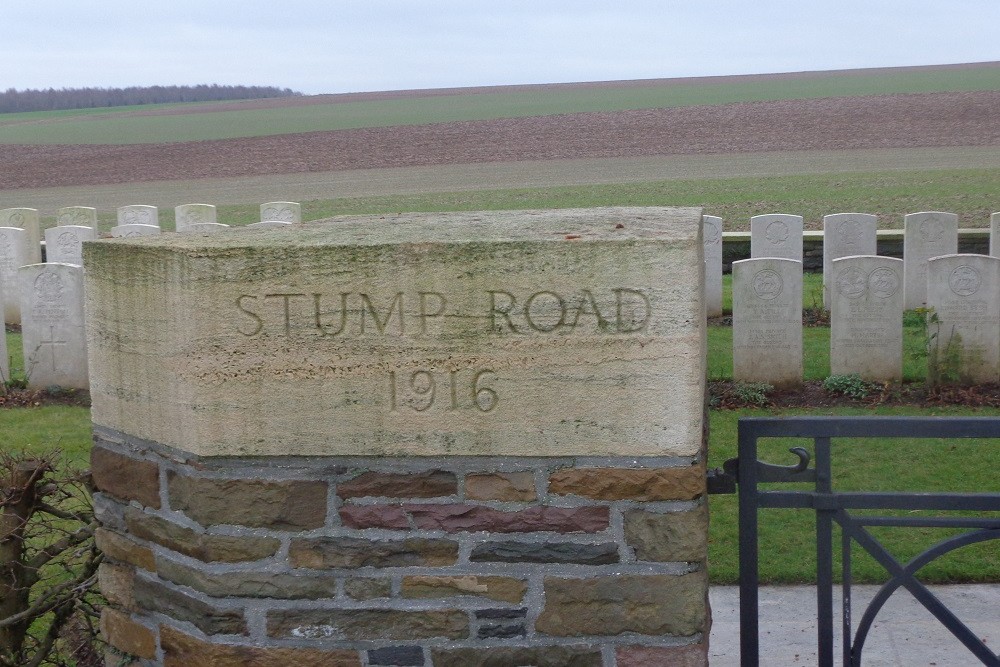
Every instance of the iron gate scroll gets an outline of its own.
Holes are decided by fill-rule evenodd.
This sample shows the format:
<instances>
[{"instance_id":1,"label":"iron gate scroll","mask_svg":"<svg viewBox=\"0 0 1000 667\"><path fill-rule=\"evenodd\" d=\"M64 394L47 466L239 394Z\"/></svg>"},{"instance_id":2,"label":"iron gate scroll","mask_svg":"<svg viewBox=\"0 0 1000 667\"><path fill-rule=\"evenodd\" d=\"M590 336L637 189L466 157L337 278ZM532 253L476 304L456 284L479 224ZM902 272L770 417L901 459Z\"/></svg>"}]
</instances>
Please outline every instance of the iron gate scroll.
<instances>
[{"instance_id":1,"label":"iron gate scroll","mask_svg":"<svg viewBox=\"0 0 1000 667\"><path fill-rule=\"evenodd\" d=\"M741 666L757 666L759 658L758 608L758 510L765 508L808 508L816 511L818 657L820 667L834 667L833 546L833 523L840 525L842 539L843 614L843 665L852 667L860 665L865 640L879 610L894 591L904 587L985 665L1000 666L1000 658L914 577L918 570L934 559L960 547L1000 537L1000 517L954 516L948 512L1000 512L1000 493L834 492L831 467L831 438L934 438L951 440L973 438L1000 439L1000 418L884 417L793 417L785 418L740 418L738 458L726 462L725 471L736 476L739 488ZM878 526L961 529L960 533L939 542L908 562L899 562L867 529ZM864 548L890 575L862 615L856 631L851 626L851 554L854 543ZM772 465L758 460L758 440L762 438L812 438L815 457L802 447L790 449L800 460L793 466ZM762 490L758 484L780 482L812 482L813 490ZM879 515L878 511L924 510L932 513L918 516ZM876 514L851 515L854 510L874 510Z\"/></svg>"}]
</instances>

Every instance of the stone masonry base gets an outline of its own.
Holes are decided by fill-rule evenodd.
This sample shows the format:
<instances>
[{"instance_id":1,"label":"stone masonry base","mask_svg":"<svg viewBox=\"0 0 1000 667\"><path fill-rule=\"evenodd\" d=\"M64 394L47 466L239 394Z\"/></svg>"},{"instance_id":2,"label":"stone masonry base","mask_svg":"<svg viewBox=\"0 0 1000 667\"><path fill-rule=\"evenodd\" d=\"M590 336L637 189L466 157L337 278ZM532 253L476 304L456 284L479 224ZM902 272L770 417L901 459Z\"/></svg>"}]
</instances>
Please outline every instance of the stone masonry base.
<instances>
[{"instance_id":1,"label":"stone masonry base","mask_svg":"<svg viewBox=\"0 0 1000 667\"><path fill-rule=\"evenodd\" d=\"M91 461L101 528L97 540L106 557L100 572L100 587L109 602L100 624L109 646L108 664L179 667L276 666L593 667L706 666L709 614L706 571L707 514L704 461L687 458L328 457L202 458L97 427Z\"/></svg>"}]
</instances>

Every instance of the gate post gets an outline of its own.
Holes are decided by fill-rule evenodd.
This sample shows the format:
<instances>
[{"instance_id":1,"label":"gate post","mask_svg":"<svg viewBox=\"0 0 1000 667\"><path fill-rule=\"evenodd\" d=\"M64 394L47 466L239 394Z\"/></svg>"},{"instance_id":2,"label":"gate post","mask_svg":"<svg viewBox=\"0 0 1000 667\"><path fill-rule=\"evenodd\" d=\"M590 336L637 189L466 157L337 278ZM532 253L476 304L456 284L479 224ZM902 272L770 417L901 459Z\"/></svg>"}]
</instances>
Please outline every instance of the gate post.
<instances>
[{"instance_id":1,"label":"gate post","mask_svg":"<svg viewBox=\"0 0 1000 667\"><path fill-rule=\"evenodd\" d=\"M95 444L92 461L105 555L100 586L111 603L101 626L115 651L143 665L288 664L474 666L707 664L707 516L704 455L705 323L699 209L622 208L612 209L355 217L285 229L120 239L88 244L85 251Z\"/></svg>"}]
</instances>

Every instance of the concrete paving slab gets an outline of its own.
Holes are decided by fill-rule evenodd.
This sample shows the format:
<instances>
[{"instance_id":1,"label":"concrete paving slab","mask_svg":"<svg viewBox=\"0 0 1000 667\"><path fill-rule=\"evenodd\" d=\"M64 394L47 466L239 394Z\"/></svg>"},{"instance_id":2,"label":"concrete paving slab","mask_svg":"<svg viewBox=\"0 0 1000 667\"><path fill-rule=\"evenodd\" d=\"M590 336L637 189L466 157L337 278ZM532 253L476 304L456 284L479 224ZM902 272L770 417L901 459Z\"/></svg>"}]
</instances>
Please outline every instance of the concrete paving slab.
<instances>
[{"instance_id":1,"label":"concrete paving slab","mask_svg":"<svg viewBox=\"0 0 1000 667\"><path fill-rule=\"evenodd\" d=\"M969 667L983 664L904 589L893 595L878 615L864 647L862 665L875 667ZM763 587L760 592L760 666L809 667L817 666L816 590L815 586L792 586L788 587ZM932 592L982 639L995 653L1000 651L1000 585L928 586ZM739 588L734 586L711 587L710 596L713 618L709 654L711 667L735 667L739 665ZM878 590L878 586L854 586L852 611L855 631L866 606ZM834 592L835 636L835 663L841 665L840 588ZM1000 665L1000 657L992 665Z\"/></svg>"}]
</instances>

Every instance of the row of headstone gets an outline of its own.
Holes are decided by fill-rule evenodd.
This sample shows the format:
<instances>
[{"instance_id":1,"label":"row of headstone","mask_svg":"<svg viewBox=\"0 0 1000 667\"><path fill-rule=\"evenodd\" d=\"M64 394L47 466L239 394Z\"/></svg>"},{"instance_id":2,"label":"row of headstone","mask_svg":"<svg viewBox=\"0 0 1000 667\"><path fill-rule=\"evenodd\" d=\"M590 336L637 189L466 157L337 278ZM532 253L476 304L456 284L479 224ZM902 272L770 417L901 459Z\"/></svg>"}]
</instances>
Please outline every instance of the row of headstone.
<instances>
[{"instance_id":1,"label":"row of headstone","mask_svg":"<svg viewBox=\"0 0 1000 667\"><path fill-rule=\"evenodd\" d=\"M926 278L931 372L952 381L967 383L1000 382L1000 257L969 254L949 254L928 259ZM858 375L869 381L901 381L903 372L903 330L905 268L903 260L873 255L840 257L832 261L830 299L831 312L830 355L831 375ZM802 262L783 258L760 258L733 262L733 348L734 380L785 386L802 382Z\"/></svg>"},{"instance_id":2,"label":"row of headstone","mask_svg":"<svg viewBox=\"0 0 1000 667\"><path fill-rule=\"evenodd\" d=\"M937 212L920 212L904 216L903 291L904 309L913 309L927 305L927 261L932 257L958 253L958 217L955 213ZM831 299L833 262L842 257L877 254L877 217L871 214L857 213L840 213L823 216L823 306L830 311ZM801 216L785 214L767 214L752 217L750 221L751 259L770 257L803 261L803 220ZM722 315L722 218L705 215L703 219L703 230L707 316L712 317ZM990 236L990 256L1000 256L1000 212L991 215Z\"/></svg>"}]
</instances>

